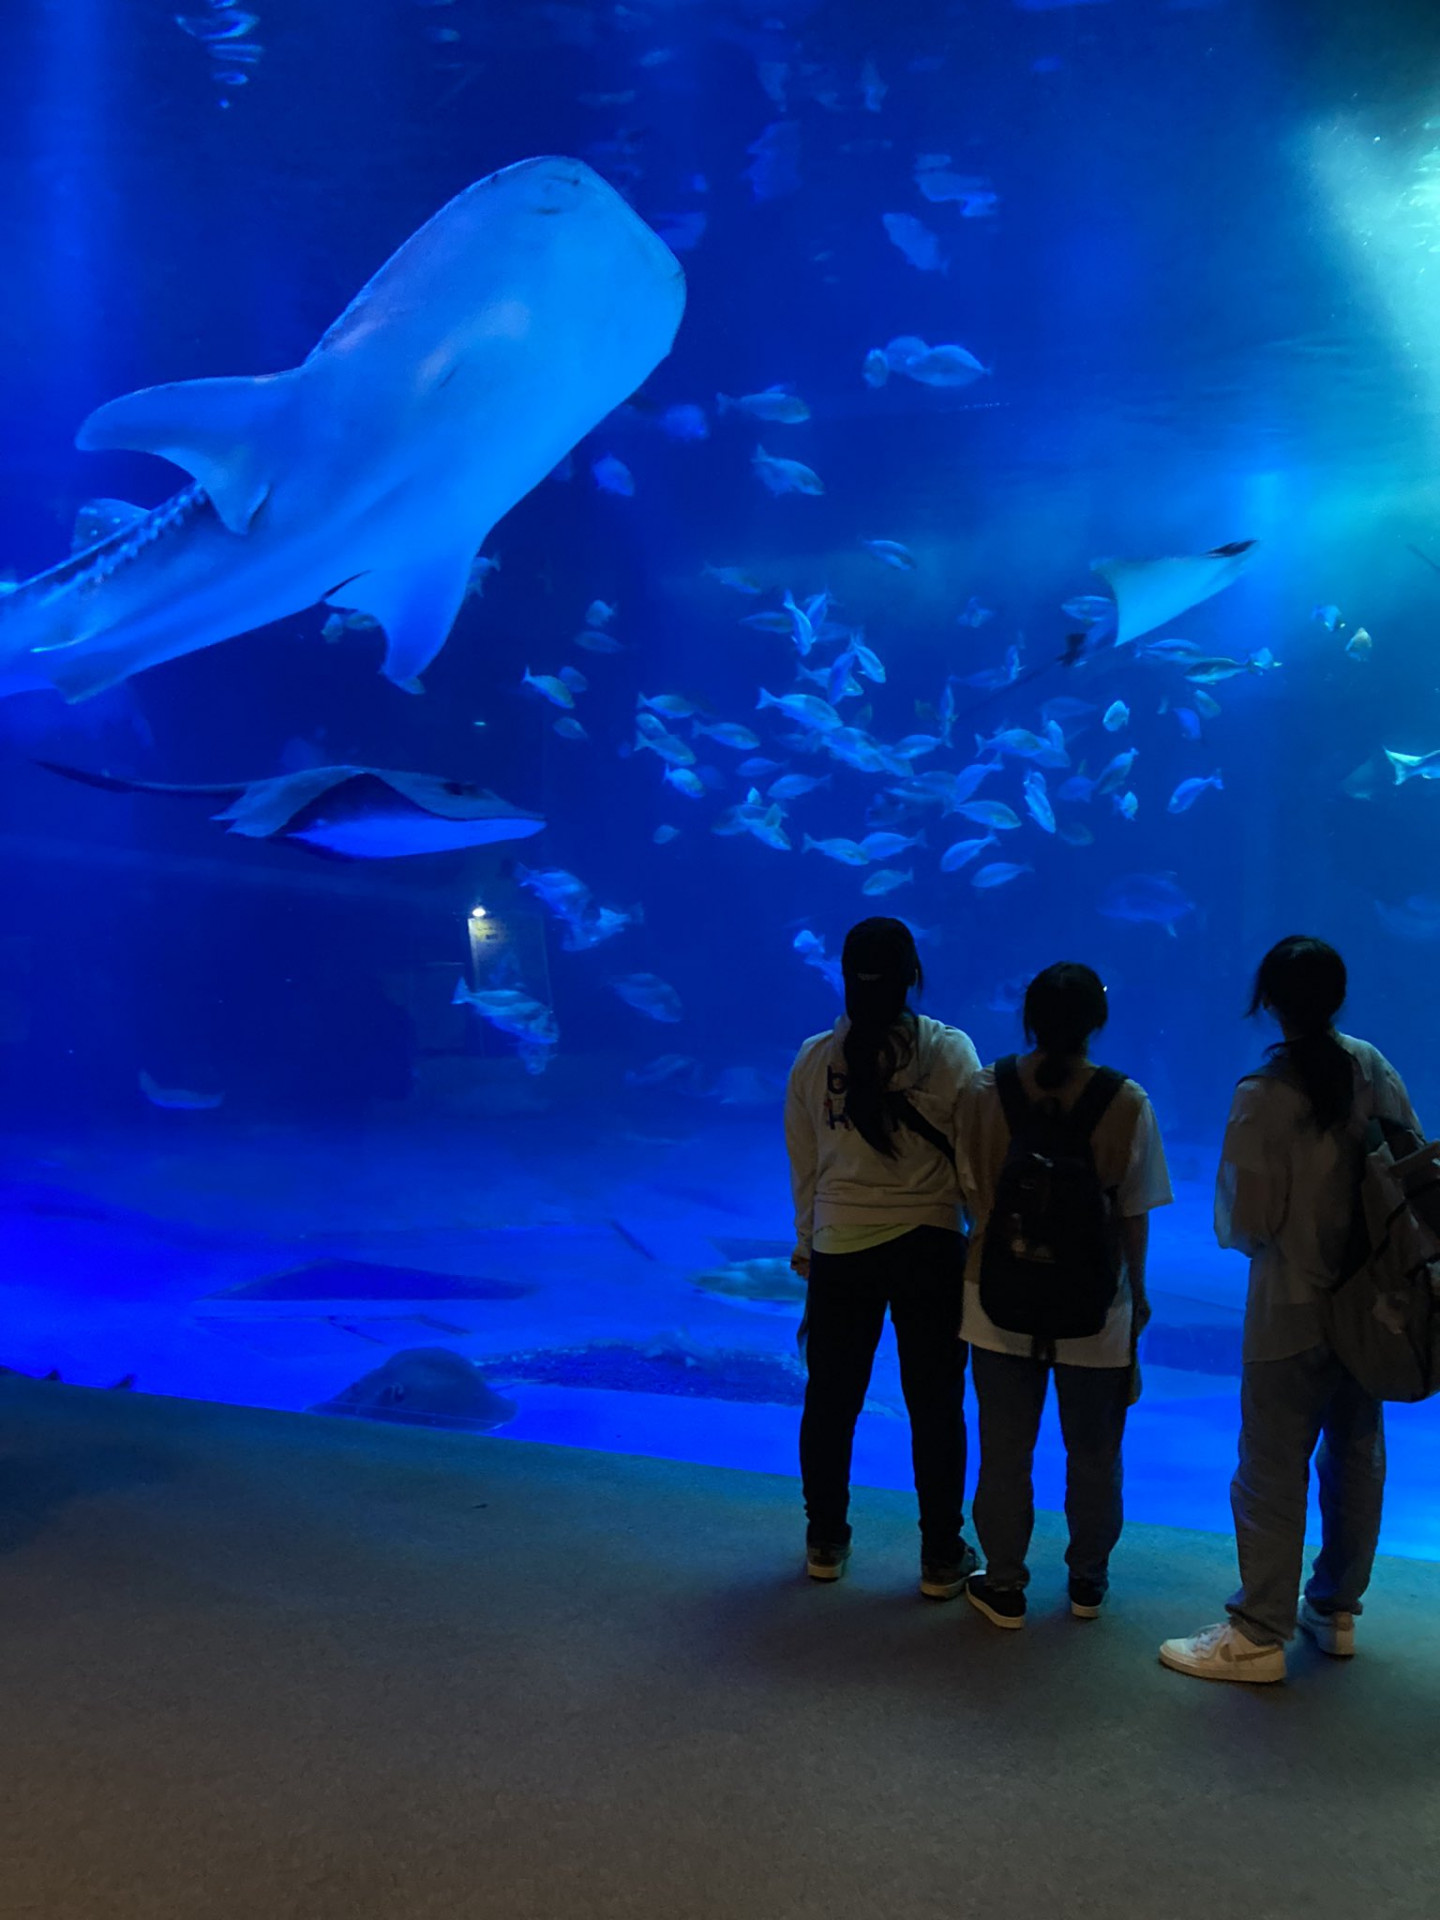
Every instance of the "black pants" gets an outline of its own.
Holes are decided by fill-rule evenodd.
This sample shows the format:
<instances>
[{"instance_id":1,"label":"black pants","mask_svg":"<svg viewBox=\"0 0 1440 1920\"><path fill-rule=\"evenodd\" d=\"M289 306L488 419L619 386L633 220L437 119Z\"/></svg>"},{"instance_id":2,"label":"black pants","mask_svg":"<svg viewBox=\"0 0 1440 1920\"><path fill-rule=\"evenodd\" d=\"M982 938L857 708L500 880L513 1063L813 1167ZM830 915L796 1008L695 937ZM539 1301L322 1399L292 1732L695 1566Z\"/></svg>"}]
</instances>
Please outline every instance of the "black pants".
<instances>
[{"instance_id":1,"label":"black pants","mask_svg":"<svg viewBox=\"0 0 1440 1920\"><path fill-rule=\"evenodd\" d=\"M955 1560L961 1536L966 1459L964 1380L966 1348L959 1339L965 1242L957 1232L924 1225L891 1242L857 1254L812 1256L808 1295L808 1381L800 1433L800 1461L810 1543L843 1544L849 1540L849 1482L854 1435L888 1306L896 1334L903 1394L909 1415L923 1559L943 1563Z\"/></svg>"}]
</instances>

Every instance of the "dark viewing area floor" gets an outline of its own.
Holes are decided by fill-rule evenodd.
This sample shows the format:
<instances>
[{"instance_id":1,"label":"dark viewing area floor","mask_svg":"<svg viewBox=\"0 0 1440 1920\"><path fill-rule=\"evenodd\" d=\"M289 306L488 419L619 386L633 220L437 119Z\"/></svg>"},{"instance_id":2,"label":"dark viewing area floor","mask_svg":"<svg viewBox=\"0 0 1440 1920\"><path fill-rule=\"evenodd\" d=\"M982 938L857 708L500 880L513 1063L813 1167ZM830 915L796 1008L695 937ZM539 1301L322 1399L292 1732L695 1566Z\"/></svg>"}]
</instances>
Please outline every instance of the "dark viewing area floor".
<instances>
[{"instance_id":1,"label":"dark viewing area floor","mask_svg":"<svg viewBox=\"0 0 1440 1920\"><path fill-rule=\"evenodd\" d=\"M168 1920L169 1916L288 1920L694 1916L699 1920L983 1914L1157 1920L1434 1915L1440 1905L1435 1736L1440 1697L1440 1566L1394 1558L1380 1563L1355 1662L1342 1666L1297 1643L1285 1687L1250 1689L1188 1681L1157 1666L1157 1641L1217 1619L1233 1575L1233 1543L1221 1536L1134 1525L1121 1543L1108 1617L1082 1625L1064 1611L1060 1522L1041 1515L1027 1631L1001 1635L967 1607L917 1597L912 1501L899 1491L859 1492L852 1576L832 1589L802 1579L796 1484L778 1476L33 1382L0 1380L0 1688L6 1707L0 1766L5 1920Z\"/></svg>"}]
</instances>

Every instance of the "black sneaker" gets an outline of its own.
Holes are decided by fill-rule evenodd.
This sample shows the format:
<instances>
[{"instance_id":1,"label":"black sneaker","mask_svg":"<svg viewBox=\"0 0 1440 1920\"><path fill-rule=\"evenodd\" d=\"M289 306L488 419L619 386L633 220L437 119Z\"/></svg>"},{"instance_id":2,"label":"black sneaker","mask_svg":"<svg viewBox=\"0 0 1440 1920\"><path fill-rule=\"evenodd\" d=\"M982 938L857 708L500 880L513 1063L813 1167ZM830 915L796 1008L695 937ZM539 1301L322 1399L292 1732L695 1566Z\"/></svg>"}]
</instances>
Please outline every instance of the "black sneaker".
<instances>
[{"instance_id":1,"label":"black sneaker","mask_svg":"<svg viewBox=\"0 0 1440 1920\"><path fill-rule=\"evenodd\" d=\"M1094 1582L1071 1577L1068 1584L1070 1610L1073 1617L1080 1619L1094 1619L1100 1617L1107 1590Z\"/></svg>"},{"instance_id":2,"label":"black sneaker","mask_svg":"<svg viewBox=\"0 0 1440 1920\"><path fill-rule=\"evenodd\" d=\"M1024 1591L1018 1588L1002 1589L990 1586L983 1577L976 1575L968 1580L965 1591L970 1603L997 1627L1013 1630L1023 1628L1026 1612L1026 1599Z\"/></svg>"},{"instance_id":3,"label":"black sneaker","mask_svg":"<svg viewBox=\"0 0 1440 1920\"><path fill-rule=\"evenodd\" d=\"M836 1581L842 1577L851 1552L850 1543L841 1544L829 1543L807 1543L806 1554L806 1573L811 1579L819 1581Z\"/></svg>"},{"instance_id":4,"label":"black sneaker","mask_svg":"<svg viewBox=\"0 0 1440 1920\"><path fill-rule=\"evenodd\" d=\"M945 1601L958 1597L964 1590L968 1578L978 1568L978 1557L974 1548L962 1541L956 1555L944 1560L921 1559L920 1593L928 1598Z\"/></svg>"}]
</instances>

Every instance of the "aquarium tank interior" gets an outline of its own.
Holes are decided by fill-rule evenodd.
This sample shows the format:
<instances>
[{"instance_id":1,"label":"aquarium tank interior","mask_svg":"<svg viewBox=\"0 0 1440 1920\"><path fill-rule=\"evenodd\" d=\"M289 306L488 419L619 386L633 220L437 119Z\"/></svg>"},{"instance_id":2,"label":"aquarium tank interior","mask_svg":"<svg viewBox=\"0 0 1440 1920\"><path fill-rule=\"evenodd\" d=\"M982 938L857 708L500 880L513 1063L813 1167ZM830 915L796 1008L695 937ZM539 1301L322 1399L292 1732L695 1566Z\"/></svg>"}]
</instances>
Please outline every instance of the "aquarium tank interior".
<instances>
[{"instance_id":1,"label":"aquarium tank interior","mask_svg":"<svg viewBox=\"0 0 1440 1920\"><path fill-rule=\"evenodd\" d=\"M1223 1529L1234 1449L1245 1263L1212 1241L1213 1168L1232 1087L1272 1036L1242 1017L1262 951L1295 930L1332 939L1352 971L1347 1024L1394 1058L1431 1127L1440 1109L1434 1002L1440 911L1440 10L1416 0L897 0L181 0L46 0L6 13L0 83L7 296L0 314L0 931L0 1367L99 1388L424 1422L517 1438L790 1474L804 1380L781 1101L795 1048L839 1014L838 955L847 927L873 911L904 917L924 957L925 1010L968 1031L986 1060L1016 1049L1025 981L1057 958L1099 968L1113 1009L1101 1052L1156 1102L1178 1195L1154 1226L1144 1384L1126 1453L1132 1517ZM1440 1413L1396 1409L1386 1547L1433 1559ZM908 1485L909 1435L888 1343L860 1427L857 1481ZM1058 1505L1062 1457L1047 1429L1038 1497Z\"/></svg>"}]
</instances>

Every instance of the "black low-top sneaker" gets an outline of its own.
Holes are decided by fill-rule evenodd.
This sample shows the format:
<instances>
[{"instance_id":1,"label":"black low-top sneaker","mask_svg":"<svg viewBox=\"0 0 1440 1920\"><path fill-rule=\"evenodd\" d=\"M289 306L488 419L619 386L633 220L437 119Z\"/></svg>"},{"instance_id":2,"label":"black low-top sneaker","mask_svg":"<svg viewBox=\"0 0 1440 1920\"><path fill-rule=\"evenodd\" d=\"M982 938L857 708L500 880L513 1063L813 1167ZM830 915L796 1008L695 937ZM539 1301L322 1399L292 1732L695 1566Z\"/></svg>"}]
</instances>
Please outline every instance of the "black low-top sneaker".
<instances>
[{"instance_id":1,"label":"black low-top sneaker","mask_svg":"<svg viewBox=\"0 0 1440 1920\"><path fill-rule=\"evenodd\" d=\"M963 1541L955 1556L942 1560L922 1559L920 1593L928 1598L945 1601L958 1597L964 1591L967 1580L978 1568L978 1557L973 1547Z\"/></svg>"},{"instance_id":2,"label":"black low-top sneaker","mask_svg":"<svg viewBox=\"0 0 1440 1920\"><path fill-rule=\"evenodd\" d=\"M806 1551L806 1573L811 1579L821 1581L837 1581L843 1576L851 1551L850 1543L808 1543Z\"/></svg>"},{"instance_id":3,"label":"black low-top sneaker","mask_svg":"<svg viewBox=\"0 0 1440 1920\"><path fill-rule=\"evenodd\" d=\"M1067 1584L1071 1615L1079 1619L1094 1619L1100 1617L1106 1594L1106 1589L1093 1582L1072 1577Z\"/></svg>"},{"instance_id":4,"label":"black low-top sneaker","mask_svg":"<svg viewBox=\"0 0 1440 1920\"><path fill-rule=\"evenodd\" d=\"M976 1575L968 1580L965 1591L970 1603L997 1627L1012 1630L1023 1628L1026 1612L1026 1597L1024 1591L1018 1588L1004 1589L992 1587L983 1577Z\"/></svg>"}]
</instances>

